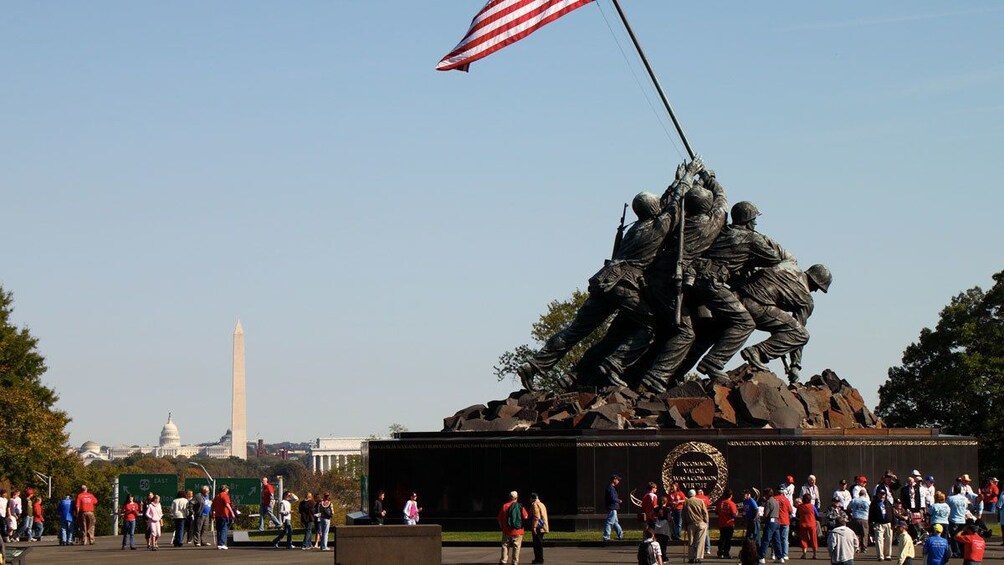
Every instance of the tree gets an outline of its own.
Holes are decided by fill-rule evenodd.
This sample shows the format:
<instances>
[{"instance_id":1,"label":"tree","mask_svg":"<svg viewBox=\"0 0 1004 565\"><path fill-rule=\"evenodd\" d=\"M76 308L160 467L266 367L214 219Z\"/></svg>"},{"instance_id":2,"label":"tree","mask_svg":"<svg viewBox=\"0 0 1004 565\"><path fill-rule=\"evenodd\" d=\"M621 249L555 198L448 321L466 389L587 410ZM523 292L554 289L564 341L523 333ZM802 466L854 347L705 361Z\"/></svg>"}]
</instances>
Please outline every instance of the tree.
<instances>
[{"instance_id":1,"label":"tree","mask_svg":"<svg viewBox=\"0 0 1004 565\"><path fill-rule=\"evenodd\" d=\"M494 373L500 382L509 377L518 383L516 369L531 358L534 352L542 347L550 337L571 323L579 309L589 297L588 293L576 289L569 299L563 301L553 300L547 306L546 312L531 326L531 338L535 341L535 346L524 344L502 354L494 368ZM578 362L589 348L601 339L609 326L609 319L592 333L573 347L550 371L537 377L536 387L546 391L564 391L558 384L558 377L569 372Z\"/></svg>"},{"instance_id":2,"label":"tree","mask_svg":"<svg viewBox=\"0 0 1004 565\"><path fill-rule=\"evenodd\" d=\"M999 474L1004 468L1004 454L1000 449L1000 438L1004 436L1004 417L1001 413L1004 402L1004 270L993 276L995 285L987 292L975 287L957 295L941 312L935 329L923 328L918 341L909 345L903 353L902 365L888 369L888 381L879 388L880 402L875 412L890 425L902 427L940 427L947 433L974 436L980 440L979 456L983 474Z\"/></svg>"},{"instance_id":3,"label":"tree","mask_svg":"<svg viewBox=\"0 0 1004 565\"><path fill-rule=\"evenodd\" d=\"M3 431L0 435L0 476L17 485L29 485L36 470L51 475L54 467L61 465L66 458L68 439L65 429L70 420L66 413L53 407L58 399L55 391L42 384L41 378L46 370L44 358L37 350L37 339L31 335L28 329L15 327L10 318L13 311L13 295L0 287L0 394L4 400Z\"/></svg>"}]
</instances>

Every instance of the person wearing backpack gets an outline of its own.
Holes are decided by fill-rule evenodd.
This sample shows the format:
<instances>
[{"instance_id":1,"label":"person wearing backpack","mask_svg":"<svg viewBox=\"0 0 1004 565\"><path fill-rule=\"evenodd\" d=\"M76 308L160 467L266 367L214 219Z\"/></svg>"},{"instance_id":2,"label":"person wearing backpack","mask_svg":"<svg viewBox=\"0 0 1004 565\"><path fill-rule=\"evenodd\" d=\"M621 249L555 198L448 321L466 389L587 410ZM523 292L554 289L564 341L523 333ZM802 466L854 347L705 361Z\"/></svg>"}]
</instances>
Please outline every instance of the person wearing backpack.
<instances>
[{"instance_id":1,"label":"person wearing backpack","mask_svg":"<svg viewBox=\"0 0 1004 565\"><path fill-rule=\"evenodd\" d=\"M524 533L524 523L528 521L529 516L526 510L518 501L518 491L510 491L510 501L502 505L497 517L497 520L502 531L501 554L500 565L505 565L510 562L514 565L518 565L522 540Z\"/></svg>"},{"instance_id":2,"label":"person wearing backpack","mask_svg":"<svg viewBox=\"0 0 1004 565\"><path fill-rule=\"evenodd\" d=\"M664 563L660 546L655 537L655 532L653 528L647 527L643 534L643 539L637 550L637 563L640 565L663 565Z\"/></svg>"}]
</instances>

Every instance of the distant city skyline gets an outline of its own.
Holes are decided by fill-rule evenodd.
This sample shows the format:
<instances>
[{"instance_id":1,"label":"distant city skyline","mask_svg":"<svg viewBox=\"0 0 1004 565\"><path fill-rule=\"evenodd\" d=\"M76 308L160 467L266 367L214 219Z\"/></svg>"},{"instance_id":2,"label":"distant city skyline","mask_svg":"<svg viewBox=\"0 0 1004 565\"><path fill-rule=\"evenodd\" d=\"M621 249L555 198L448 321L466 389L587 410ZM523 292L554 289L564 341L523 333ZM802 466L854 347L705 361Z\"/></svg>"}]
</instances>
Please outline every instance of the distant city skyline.
<instances>
[{"instance_id":1,"label":"distant city skyline","mask_svg":"<svg viewBox=\"0 0 1004 565\"><path fill-rule=\"evenodd\" d=\"M0 284L15 296L14 322L29 327L49 368L42 380L61 396L56 406L70 414L69 443L145 444L171 411L189 443L216 441L231 419L233 325L239 318L246 333L246 431L250 440L364 437L399 423L414 431L439 430L443 419L463 407L505 397L518 385L496 381L491 370L499 355L529 340L530 327L551 300L569 298L608 258L621 206L642 190L662 192L684 155L607 0L590 3L462 73L433 70L466 30L480 4L457 0L437 2L329 2L209 4L184 1L170 3L8 4L0 24L0 52L7 88L0 89L0 172L6 247ZM829 368L856 386L872 408L887 371L956 293L977 285L987 288L1002 266L1000 229L1004 92L1004 4L977 0L958 6L930 0L838 3L625 3L625 9L695 149L717 173L732 202L752 199L763 212L758 228L790 249L804 266L823 262L834 272L830 293L817 297L804 356L803 379Z\"/></svg>"}]
</instances>

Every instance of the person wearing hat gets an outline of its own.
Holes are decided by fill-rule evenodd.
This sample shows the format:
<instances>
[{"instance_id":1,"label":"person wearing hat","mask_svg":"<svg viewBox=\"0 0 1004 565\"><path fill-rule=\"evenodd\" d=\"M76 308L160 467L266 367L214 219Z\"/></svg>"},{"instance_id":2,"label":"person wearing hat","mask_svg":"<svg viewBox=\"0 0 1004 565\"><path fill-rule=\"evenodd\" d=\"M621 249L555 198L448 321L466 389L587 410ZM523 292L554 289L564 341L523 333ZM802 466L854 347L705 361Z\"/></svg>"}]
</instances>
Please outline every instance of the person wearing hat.
<instances>
[{"instance_id":1,"label":"person wearing hat","mask_svg":"<svg viewBox=\"0 0 1004 565\"><path fill-rule=\"evenodd\" d=\"M688 497L684 504L683 513L683 523L689 536L688 563L701 563L704 557L706 537L708 533L709 515L708 509L703 500L697 497L695 489L690 489L687 493Z\"/></svg>"},{"instance_id":2,"label":"person wearing hat","mask_svg":"<svg viewBox=\"0 0 1004 565\"><path fill-rule=\"evenodd\" d=\"M544 564L543 549L543 540L544 536L549 530L549 525L547 509L543 502L540 499L537 493L531 493L530 498L530 517L531 529L534 557L532 563L537 564Z\"/></svg>"},{"instance_id":3,"label":"person wearing hat","mask_svg":"<svg viewBox=\"0 0 1004 565\"><path fill-rule=\"evenodd\" d=\"M853 565L855 553L859 550L857 535L848 527L846 518L840 518L835 528L831 529L827 537L827 547L829 550L831 565Z\"/></svg>"},{"instance_id":4,"label":"person wearing hat","mask_svg":"<svg viewBox=\"0 0 1004 565\"><path fill-rule=\"evenodd\" d=\"M899 521L896 525L896 542L899 548L898 565L911 565L915 555L915 545L913 540L908 531L908 524L904 521Z\"/></svg>"},{"instance_id":5,"label":"person wearing hat","mask_svg":"<svg viewBox=\"0 0 1004 565\"><path fill-rule=\"evenodd\" d=\"M507 565L510 561L514 565L518 565L522 541L525 530L523 524L527 522L529 518L528 511L518 503L518 491L510 491L509 496L509 501L502 505L497 516L497 520L502 532L502 537L500 565Z\"/></svg>"},{"instance_id":6,"label":"person wearing hat","mask_svg":"<svg viewBox=\"0 0 1004 565\"><path fill-rule=\"evenodd\" d=\"M781 541L782 552L780 558L782 563L787 560L789 549L789 536L791 529L791 522L795 515L795 508L789 501L788 497L781 493L776 496L781 507L779 513L778 519L779 527L779 534ZM788 475L788 481L793 481L792 477Z\"/></svg>"},{"instance_id":7,"label":"person wearing hat","mask_svg":"<svg viewBox=\"0 0 1004 565\"><path fill-rule=\"evenodd\" d=\"M963 530L955 535L955 539L962 547L962 551L963 565L980 565L983 560L986 545L986 541L977 533L975 525L968 523Z\"/></svg>"},{"instance_id":8,"label":"person wearing hat","mask_svg":"<svg viewBox=\"0 0 1004 565\"><path fill-rule=\"evenodd\" d=\"M875 499L871 503L869 514L869 521L874 535L878 561L891 560L892 546L892 530L891 525L894 520L894 512L893 505L889 502L886 489L877 490Z\"/></svg>"},{"instance_id":9,"label":"person wearing hat","mask_svg":"<svg viewBox=\"0 0 1004 565\"><path fill-rule=\"evenodd\" d=\"M934 504L935 500L934 500L936 491L935 482L935 477L928 475L930 476L925 477L920 487L920 491L926 507L929 508Z\"/></svg>"},{"instance_id":10,"label":"person wearing hat","mask_svg":"<svg viewBox=\"0 0 1004 565\"><path fill-rule=\"evenodd\" d=\"M612 529L617 532L618 539L623 539L623 530L618 519L618 511L621 505L621 500L618 493L617 488L622 478L619 475L613 474L606 488L605 495L605 500L606 508L608 513L604 527L602 541L609 541Z\"/></svg>"},{"instance_id":11,"label":"person wearing hat","mask_svg":"<svg viewBox=\"0 0 1004 565\"><path fill-rule=\"evenodd\" d=\"M946 565L951 557L948 541L943 537L944 533L944 527L940 524L936 524L931 527L934 534L928 537L923 546L926 559L926 565Z\"/></svg>"},{"instance_id":12,"label":"person wearing hat","mask_svg":"<svg viewBox=\"0 0 1004 565\"><path fill-rule=\"evenodd\" d=\"M845 511L852 499L852 495L848 488L848 482L844 479L840 479L837 489L833 493L832 498L839 500L841 506Z\"/></svg>"},{"instance_id":13,"label":"person wearing hat","mask_svg":"<svg viewBox=\"0 0 1004 565\"><path fill-rule=\"evenodd\" d=\"M870 496L867 489L867 485L868 481L866 476L861 475L856 477L855 478L855 483L851 490L852 500L857 499L862 491L865 492L868 501L870 504Z\"/></svg>"},{"instance_id":14,"label":"person wearing hat","mask_svg":"<svg viewBox=\"0 0 1004 565\"><path fill-rule=\"evenodd\" d=\"M82 485L76 500L75 508L79 517L80 517L82 538L84 545L93 545L95 542L95 509L98 502L97 498L89 492L87 485Z\"/></svg>"}]
</instances>

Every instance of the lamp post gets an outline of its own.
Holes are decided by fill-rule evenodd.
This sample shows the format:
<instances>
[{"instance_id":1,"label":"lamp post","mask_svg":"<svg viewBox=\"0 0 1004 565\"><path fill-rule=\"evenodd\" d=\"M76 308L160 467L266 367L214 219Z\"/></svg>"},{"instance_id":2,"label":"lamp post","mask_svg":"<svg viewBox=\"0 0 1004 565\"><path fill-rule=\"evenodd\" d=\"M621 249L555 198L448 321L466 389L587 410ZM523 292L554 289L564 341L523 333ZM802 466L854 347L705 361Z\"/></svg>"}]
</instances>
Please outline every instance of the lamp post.
<instances>
[{"instance_id":1,"label":"lamp post","mask_svg":"<svg viewBox=\"0 0 1004 565\"><path fill-rule=\"evenodd\" d=\"M33 471L36 476L43 480L47 482L48 491L47 500L52 498L52 476L48 475L42 473L37 471Z\"/></svg>"},{"instance_id":2,"label":"lamp post","mask_svg":"<svg viewBox=\"0 0 1004 565\"><path fill-rule=\"evenodd\" d=\"M216 492L216 481L203 465L197 462L189 462L189 466L194 466L200 468L205 475L209 480L211 484L211 492L210 497L215 496ZM210 528L212 532L215 532L215 520L210 520Z\"/></svg>"}]
</instances>

